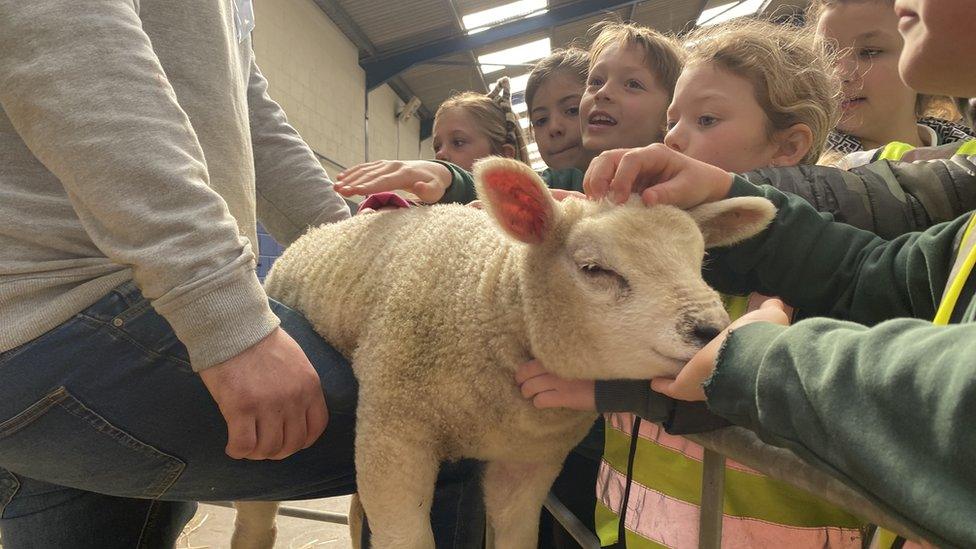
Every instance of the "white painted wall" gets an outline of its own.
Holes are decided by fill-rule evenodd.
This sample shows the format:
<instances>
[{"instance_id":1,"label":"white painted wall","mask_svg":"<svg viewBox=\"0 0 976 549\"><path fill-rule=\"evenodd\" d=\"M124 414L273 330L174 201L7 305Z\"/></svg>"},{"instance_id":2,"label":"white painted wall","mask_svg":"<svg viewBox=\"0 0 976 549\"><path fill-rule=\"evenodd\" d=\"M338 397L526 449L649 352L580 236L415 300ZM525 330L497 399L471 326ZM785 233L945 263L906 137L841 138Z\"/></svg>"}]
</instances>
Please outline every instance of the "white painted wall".
<instances>
[{"instance_id":1,"label":"white painted wall","mask_svg":"<svg viewBox=\"0 0 976 549\"><path fill-rule=\"evenodd\" d=\"M256 0L254 4L256 25L252 36L257 62L269 82L269 93L283 108L290 122L316 152L332 160L322 162L333 178L341 166L350 167L366 160L365 75L358 63L358 49L325 14L310 0ZM384 85L371 92L369 129L370 159L417 159L419 135L419 121L415 118L405 123L398 123L395 116L403 103L389 87Z\"/></svg>"}]
</instances>

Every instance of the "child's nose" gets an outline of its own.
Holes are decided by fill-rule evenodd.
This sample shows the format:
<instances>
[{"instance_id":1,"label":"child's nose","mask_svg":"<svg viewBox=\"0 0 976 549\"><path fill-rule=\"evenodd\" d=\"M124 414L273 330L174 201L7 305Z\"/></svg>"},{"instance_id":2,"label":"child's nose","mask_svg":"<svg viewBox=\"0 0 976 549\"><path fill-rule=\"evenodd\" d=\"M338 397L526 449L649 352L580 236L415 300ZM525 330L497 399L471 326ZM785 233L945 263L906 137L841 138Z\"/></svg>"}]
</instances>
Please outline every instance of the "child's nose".
<instances>
[{"instance_id":1,"label":"child's nose","mask_svg":"<svg viewBox=\"0 0 976 549\"><path fill-rule=\"evenodd\" d=\"M678 134L677 126L675 126L665 134L664 139L664 144L668 147L679 152L682 152L684 147Z\"/></svg>"},{"instance_id":2,"label":"child's nose","mask_svg":"<svg viewBox=\"0 0 976 549\"><path fill-rule=\"evenodd\" d=\"M548 130L550 137L557 137L562 136L565 132L564 126L562 122L554 121L550 122Z\"/></svg>"}]
</instances>

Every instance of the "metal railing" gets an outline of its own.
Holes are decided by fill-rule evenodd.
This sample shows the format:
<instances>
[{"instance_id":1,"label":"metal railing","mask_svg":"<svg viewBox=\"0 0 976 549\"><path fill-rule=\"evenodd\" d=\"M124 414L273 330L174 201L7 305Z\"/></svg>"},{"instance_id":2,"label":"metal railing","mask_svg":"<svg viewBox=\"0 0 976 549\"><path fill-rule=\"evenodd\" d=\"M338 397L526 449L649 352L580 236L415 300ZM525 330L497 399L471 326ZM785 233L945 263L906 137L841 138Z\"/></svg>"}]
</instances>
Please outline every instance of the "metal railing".
<instances>
[{"instance_id":1,"label":"metal railing","mask_svg":"<svg viewBox=\"0 0 976 549\"><path fill-rule=\"evenodd\" d=\"M704 447L703 471L699 533L699 549L719 549L721 545L724 491L725 461L729 458L772 478L791 484L873 523L910 539L922 539L907 524L885 512L874 503L828 473L805 462L790 450L769 445L761 441L754 432L740 427L728 427L711 432L684 436L690 440ZM567 508L551 492L543 504L557 522L561 524L583 549L600 549L599 539ZM344 514L310 510L280 505L278 515L348 525L348 516ZM234 507L231 502L207 502L222 507ZM490 527L487 527L488 547L492 548Z\"/></svg>"}]
</instances>

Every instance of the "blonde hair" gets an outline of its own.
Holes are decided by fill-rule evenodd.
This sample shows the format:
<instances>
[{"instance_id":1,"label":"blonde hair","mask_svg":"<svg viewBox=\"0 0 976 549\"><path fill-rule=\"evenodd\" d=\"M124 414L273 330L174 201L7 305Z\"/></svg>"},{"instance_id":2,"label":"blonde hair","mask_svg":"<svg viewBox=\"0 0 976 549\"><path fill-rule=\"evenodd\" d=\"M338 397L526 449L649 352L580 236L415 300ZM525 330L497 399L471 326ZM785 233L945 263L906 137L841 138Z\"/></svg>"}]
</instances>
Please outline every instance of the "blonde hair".
<instances>
[{"instance_id":1,"label":"blonde hair","mask_svg":"<svg viewBox=\"0 0 976 549\"><path fill-rule=\"evenodd\" d=\"M958 120L961 116L954 103L953 98L947 96L923 94L918 93L916 98L915 109L915 118L932 117L953 121ZM835 6L855 4L874 3L894 6L894 0L812 0L805 13L806 26L814 30L825 11Z\"/></svg>"},{"instance_id":2,"label":"blonde hair","mask_svg":"<svg viewBox=\"0 0 976 549\"><path fill-rule=\"evenodd\" d=\"M580 82L581 86L585 86L590 61L590 57L587 51L574 47L553 50L550 55L537 62L528 78L525 91L525 101L530 114L532 111L535 95L538 90L544 83L557 74L564 72L574 77Z\"/></svg>"},{"instance_id":3,"label":"blonde hair","mask_svg":"<svg viewBox=\"0 0 976 549\"><path fill-rule=\"evenodd\" d=\"M610 22L601 22L591 27L591 32L598 32L589 50L590 56L588 71L592 70L593 66L602 53L613 46L636 46L644 52L644 63L657 79L657 84L667 93L669 100L673 98L674 89L683 67L684 52L679 42L673 38L646 27L630 23Z\"/></svg>"},{"instance_id":4,"label":"blonde hair","mask_svg":"<svg viewBox=\"0 0 976 549\"><path fill-rule=\"evenodd\" d=\"M469 114L477 126L476 130L487 136L492 146L492 154L502 156L504 144L511 145L515 150L515 159L530 165L526 140L520 125L518 116L512 107L509 77L503 77L497 81L493 89L487 94L469 91L455 94L441 104L435 114L435 122L448 109L460 109Z\"/></svg>"},{"instance_id":5,"label":"blonde hair","mask_svg":"<svg viewBox=\"0 0 976 549\"><path fill-rule=\"evenodd\" d=\"M692 33L686 40L687 64L712 63L752 83L757 101L767 116L770 133L801 123L809 127L813 137L811 147L800 163L813 164L820 155L829 133L837 123L840 83L832 69L832 64L817 45L812 33L763 21L731 21L733 22L702 28Z\"/></svg>"}]
</instances>

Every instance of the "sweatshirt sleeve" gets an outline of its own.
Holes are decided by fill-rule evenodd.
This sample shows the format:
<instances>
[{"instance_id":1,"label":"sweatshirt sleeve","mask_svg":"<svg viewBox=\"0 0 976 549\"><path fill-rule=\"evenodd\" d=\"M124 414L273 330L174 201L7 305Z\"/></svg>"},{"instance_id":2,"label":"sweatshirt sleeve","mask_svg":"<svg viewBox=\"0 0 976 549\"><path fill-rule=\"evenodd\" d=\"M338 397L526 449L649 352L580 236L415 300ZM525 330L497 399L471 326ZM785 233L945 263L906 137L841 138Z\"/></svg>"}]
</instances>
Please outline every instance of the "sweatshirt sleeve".
<instances>
[{"instance_id":1,"label":"sweatshirt sleeve","mask_svg":"<svg viewBox=\"0 0 976 549\"><path fill-rule=\"evenodd\" d=\"M751 291L780 296L788 303L811 316L827 316L846 319L870 325L895 317L933 318L952 265L953 243L968 221L968 216L938 225L925 232L905 234L889 242L870 233L845 224L832 222L829 214L820 214L801 198L787 195L769 186L757 187L736 176L729 196L762 196L772 201L778 209L777 215L769 227L759 235L737 246L710 250L708 263L704 272L706 280L719 291L740 295Z\"/></svg>"},{"instance_id":2,"label":"sweatshirt sleeve","mask_svg":"<svg viewBox=\"0 0 976 549\"><path fill-rule=\"evenodd\" d=\"M650 386L650 380L596 380L595 385L595 398L597 411L601 413L629 412L651 422L662 423L669 434L684 434L697 433L712 430L730 425L729 421L710 412L704 404L679 401L653 391Z\"/></svg>"},{"instance_id":3,"label":"sweatshirt sleeve","mask_svg":"<svg viewBox=\"0 0 976 549\"><path fill-rule=\"evenodd\" d=\"M247 240L241 237L223 199L211 189L202 150L143 29L133 1L78 2L69 0L0 1L0 106L33 155L61 181L78 217L93 243L111 260L131 268L135 282L186 345L194 368L200 370L232 357L262 339L278 325L254 272L254 258Z\"/></svg>"},{"instance_id":4,"label":"sweatshirt sleeve","mask_svg":"<svg viewBox=\"0 0 976 549\"><path fill-rule=\"evenodd\" d=\"M252 59L248 90L249 117L254 156L256 183L256 201L258 218L278 242L286 246L303 234L308 227L347 219L351 214L344 200L334 190L328 175L310 148L290 124L281 108L268 94L268 83Z\"/></svg>"},{"instance_id":5,"label":"sweatshirt sleeve","mask_svg":"<svg viewBox=\"0 0 976 549\"><path fill-rule=\"evenodd\" d=\"M976 532L972 528L972 517L976 516L976 432L971 425L976 409L976 326L971 323L940 327L919 319L893 319L870 328L849 322L826 319L807 319L789 328L760 322L733 331L719 357L715 373L705 385L710 410L755 431L768 443L789 448L871 498L890 514L903 519L939 546L976 547Z\"/></svg>"},{"instance_id":6,"label":"sweatshirt sleeve","mask_svg":"<svg viewBox=\"0 0 976 549\"><path fill-rule=\"evenodd\" d=\"M434 161L448 168L452 175L452 181L439 203L458 203L467 204L477 199L477 194L472 174L451 163L440 161ZM539 175L549 188L582 192L584 172L574 168L568 168L559 170L546 169Z\"/></svg>"},{"instance_id":7,"label":"sweatshirt sleeve","mask_svg":"<svg viewBox=\"0 0 976 549\"><path fill-rule=\"evenodd\" d=\"M444 196L437 202L441 204L459 203L457 204L467 204L477 199L477 193L472 174L453 164L448 162L437 160L432 161L440 164L447 168L451 173L452 181L446 190Z\"/></svg>"}]
</instances>

